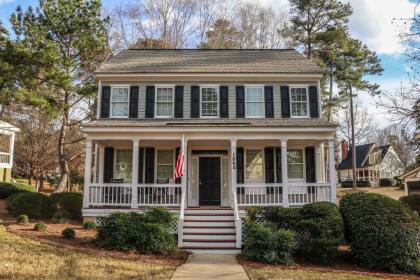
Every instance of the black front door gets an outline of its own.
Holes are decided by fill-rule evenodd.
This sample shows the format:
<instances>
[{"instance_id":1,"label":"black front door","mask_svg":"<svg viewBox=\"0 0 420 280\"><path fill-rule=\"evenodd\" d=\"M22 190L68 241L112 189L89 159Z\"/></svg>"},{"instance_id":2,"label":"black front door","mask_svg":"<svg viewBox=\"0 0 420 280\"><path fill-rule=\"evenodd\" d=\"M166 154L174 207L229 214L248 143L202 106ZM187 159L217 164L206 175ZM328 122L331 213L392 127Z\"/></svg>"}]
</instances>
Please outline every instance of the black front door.
<instances>
[{"instance_id":1,"label":"black front door","mask_svg":"<svg viewBox=\"0 0 420 280\"><path fill-rule=\"evenodd\" d=\"M199 157L199 205L220 205L220 198L221 194L220 189L220 157Z\"/></svg>"}]
</instances>

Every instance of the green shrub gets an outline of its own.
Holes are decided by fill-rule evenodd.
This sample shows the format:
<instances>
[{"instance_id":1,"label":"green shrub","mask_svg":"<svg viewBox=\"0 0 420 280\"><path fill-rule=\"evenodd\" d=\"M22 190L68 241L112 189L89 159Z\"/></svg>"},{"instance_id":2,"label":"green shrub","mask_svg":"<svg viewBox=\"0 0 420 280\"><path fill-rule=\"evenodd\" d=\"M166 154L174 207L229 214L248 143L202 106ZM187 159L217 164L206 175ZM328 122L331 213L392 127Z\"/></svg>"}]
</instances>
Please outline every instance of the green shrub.
<instances>
[{"instance_id":1,"label":"green shrub","mask_svg":"<svg viewBox=\"0 0 420 280\"><path fill-rule=\"evenodd\" d=\"M266 222L260 224L248 221L246 222L245 231L246 238L244 241L243 255L248 259L260 262L269 263L290 264L294 262L292 255L296 245L294 233L292 231L284 229L276 229L274 225Z\"/></svg>"},{"instance_id":2,"label":"green shrub","mask_svg":"<svg viewBox=\"0 0 420 280\"><path fill-rule=\"evenodd\" d=\"M34 193L28 192L12 195L7 201L7 207L11 213L16 216L22 214L26 214L32 218L51 218L55 212L56 209L54 205L51 201L49 197L44 195L40 193Z\"/></svg>"},{"instance_id":3,"label":"green shrub","mask_svg":"<svg viewBox=\"0 0 420 280\"><path fill-rule=\"evenodd\" d=\"M29 220L28 216L23 214L19 215L18 215L16 219L17 222L21 224L26 224Z\"/></svg>"},{"instance_id":4,"label":"green shrub","mask_svg":"<svg viewBox=\"0 0 420 280\"><path fill-rule=\"evenodd\" d=\"M420 214L420 195L418 194L411 194L413 195L404 196L399 199L403 204L407 205L410 209L414 211L418 214Z\"/></svg>"},{"instance_id":5,"label":"green shrub","mask_svg":"<svg viewBox=\"0 0 420 280\"><path fill-rule=\"evenodd\" d=\"M398 176L394 176L393 178L396 182L396 185L395 186L401 189L404 189L404 183L402 179Z\"/></svg>"},{"instance_id":6,"label":"green shrub","mask_svg":"<svg viewBox=\"0 0 420 280\"><path fill-rule=\"evenodd\" d=\"M36 231L45 231L47 227L45 223L41 222L39 222L35 224L34 229Z\"/></svg>"},{"instance_id":7,"label":"green shrub","mask_svg":"<svg viewBox=\"0 0 420 280\"><path fill-rule=\"evenodd\" d=\"M397 182L397 181L392 178L380 178L379 181L379 185L382 187L391 187L396 186Z\"/></svg>"},{"instance_id":8,"label":"green shrub","mask_svg":"<svg viewBox=\"0 0 420 280\"><path fill-rule=\"evenodd\" d=\"M344 236L344 226L342 218L337 205L329 202L316 202L303 206L299 211L300 219L297 224L296 229L299 235L299 242L298 251L303 256L311 261L324 264L330 262L333 257L337 254L339 245L343 242Z\"/></svg>"},{"instance_id":9,"label":"green shrub","mask_svg":"<svg viewBox=\"0 0 420 280\"><path fill-rule=\"evenodd\" d=\"M176 241L173 234L170 231L169 225L175 221L172 214L164 213L170 211L165 209L153 209L142 214L132 212L130 213L114 213L107 217L103 218L101 226L99 227L96 242L102 247L110 249L117 249L125 251L137 251L143 253L166 253L172 251L176 248ZM156 216L173 217L172 220L156 220Z\"/></svg>"},{"instance_id":10,"label":"green shrub","mask_svg":"<svg viewBox=\"0 0 420 280\"><path fill-rule=\"evenodd\" d=\"M370 181L357 180L356 183L357 187L370 187ZM352 188L353 186L353 181L351 180L341 181L341 187L344 188Z\"/></svg>"},{"instance_id":11,"label":"green shrub","mask_svg":"<svg viewBox=\"0 0 420 280\"><path fill-rule=\"evenodd\" d=\"M19 183L4 182L0 182L0 199L1 199L7 198L14 194L18 193L29 192L36 192L36 190L32 187L28 185Z\"/></svg>"},{"instance_id":12,"label":"green shrub","mask_svg":"<svg viewBox=\"0 0 420 280\"><path fill-rule=\"evenodd\" d=\"M59 210L58 212L53 215L52 219L53 223L58 224L66 224L68 223L70 218L70 214L67 211L63 210Z\"/></svg>"},{"instance_id":13,"label":"green shrub","mask_svg":"<svg viewBox=\"0 0 420 280\"><path fill-rule=\"evenodd\" d=\"M295 230L297 224L300 218L299 213L299 208L286 208L273 206L271 207L249 207L246 209L247 215L251 221L256 221L254 220L260 219L269 222L274 225L278 229L286 229Z\"/></svg>"},{"instance_id":14,"label":"green shrub","mask_svg":"<svg viewBox=\"0 0 420 280\"><path fill-rule=\"evenodd\" d=\"M67 239L71 239L75 238L76 234L75 230L72 228L67 228L62 231L62 236Z\"/></svg>"},{"instance_id":15,"label":"green shrub","mask_svg":"<svg viewBox=\"0 0 420 280\"><path fill-rule=\"evenodd\" d=\"M144 221L148 223L158 223L163 225L167 227L169 227L174 223L175 219L175 215L167 209L163 207L152 207L146 211L144 217Z\"/></svg>"},{"instance_id":16,"label":"green shrub","mask_svg":"<svg viewBox=\"0 0 420 280\"><path fill-rule=\"evenodd\" d=\"M59 209L67 212L70 214L70 218L72 218L76 219L81 218L82 214L81 212L83 203L83 195L79 193L73 192L66 192L62 193L53 193L50 197L52 201L56 206Z\"/></svg>"},{"instance_id":17,"label":"green shrub","mask_svg":"<svg viewBox=\"0 0 420 280\"><path fill-rule=\"evenodd\" d=\"M378 269L398 273L420 273L420 252L419 248L420 240L420 228L417 216L407 207L400 202L389 197L381 195L369 193L354 193L345 195L340 202L340 210L344 218L346 239L350 243L352 252L358 263L371 269Z\"/></svg>"},{"instance_id":18,"label":"green shrub","mask_svg":"<svg viewBox=\"0 0 420 280\"><path fill-rule=\"evenodd\" d=\"M97 226L95 222L93 221L88 221L86 222L85 222L83 226L85 230L96 230L97 228Z\"/></svg>"}]
</instances>

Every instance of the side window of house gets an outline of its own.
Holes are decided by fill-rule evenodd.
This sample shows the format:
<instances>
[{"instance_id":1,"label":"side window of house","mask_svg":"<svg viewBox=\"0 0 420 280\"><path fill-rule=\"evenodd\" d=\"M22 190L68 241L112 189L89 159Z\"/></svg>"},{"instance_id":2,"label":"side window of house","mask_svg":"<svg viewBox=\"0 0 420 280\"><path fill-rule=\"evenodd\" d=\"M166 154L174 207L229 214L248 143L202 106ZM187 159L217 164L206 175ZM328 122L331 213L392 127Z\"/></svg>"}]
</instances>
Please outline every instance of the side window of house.
<instances>
[{"instance_id":1,"label":"side window of house","mask_svg":"<svg viewBox=\"0 0 420 280\"><path fill-rule=\"evenodd\" d=\"M264 88L259 86L247 86L245 89L245 113L247 118L260 118L264 117Z\"/></svg>"},{"instance_id":2,"label":"side window of house","mask_svg":"<svg viewBox=\"0 0 420 280\"><path fill-rule=\"evenodd\" d=\"M129 109L129 87L112 87L111 90L111 117L128 117Z\"/></svg>"},{"instance_id":3,"label":"side window of house","mask_svg":"<svg viewBox=\"0 0 420 280\"><path fill-rule=\"evenodd\" d=\"M174 159L174 150L157 150L157 154L156 173L157 183L166 183L173 182Z\"/></svg>"},{"instance_id":4,"label":"side window of house","mask_svg":"<svg viewBox=\"0 0 420 280\"><path fill-rule=\"evenodd\" d=\"M124 149L117 149L115 155L115 179L123 179L124 184L125 183L131 183L132 175L132 150Z\"/></svg>"},{"instance_id":5,"label":"side window of house","mask_svg":"<svg viewBox=\"0 0 420 280\"><path fill-rule=\"evenodd\" d=\"M308 95L307 88L305 87L291 87L290 90L290 96L291 116L294 117L308 117Z\"/></svg>"},{"instance_id":6,"label":"side window of house","mask_svg":"<svg viewBox=\"0 0 420 280\"><path fill-rule=\"evenodd\" d=\"M202 86L200 92L200 113L201 117L218 117L219 113L219 105L218 107L219 98L218 87L208 87Z\"/></svg>"},{"instance_id":7,"label":"side window of house","mask_svg":"<svg viewBox=\"0 0 420 280\"><path fill-rule=\"evenodd\" d=\"M290 149L289 148L287 157L288 167L288 178L294 180L303 180L304 178L304 165L303 150L301 149Z\"/></svg>"},{"instance_id":8,"label":"side window of house","mask_svg":"<svg viewBox=\"0 0 420 280\"><path fill-rule=\"evenodd\" d=\"M172 87L161 87L157 86L156 89L156 117L159 118L172 118L173 116L174 102L174 88Z\"/></svg>"},{"instance_id":9,"label":"side window of house","mask_svg":"<svg viewBox=\"0 0 420 280\"><path fill-rule=\"evenodd\" d=\"M263 155L263 150L257 149L259 150L246 150L246 166L245 179L247 183L262 183L264 182Z\"/></svg>"}]
</instances>

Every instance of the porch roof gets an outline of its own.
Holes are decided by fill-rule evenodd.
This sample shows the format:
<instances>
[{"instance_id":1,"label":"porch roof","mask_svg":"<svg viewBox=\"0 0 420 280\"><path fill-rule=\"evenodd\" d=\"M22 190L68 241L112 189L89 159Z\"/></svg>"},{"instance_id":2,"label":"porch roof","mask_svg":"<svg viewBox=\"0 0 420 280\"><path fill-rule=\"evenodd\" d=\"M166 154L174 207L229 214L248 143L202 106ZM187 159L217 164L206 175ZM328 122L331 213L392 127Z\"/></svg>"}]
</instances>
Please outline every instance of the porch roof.
<instances>
[{"instance_id":1,"label":"porch roof","mask_svg":"<svg viewBox=\"0 0 420 280\"><path fill-rule=\"evenodd\" d=\"M147 119L95 119L82 126L87 128L94 127L110 128L114 127L116 128L127 127L143 127L147 128L160 127L172 128L177 127L239 127L262 128L266 127L277 128L320 128L318 127L327 128L336 128L337 124L323 119L315 118L287 118L283 119L181 119L177 120Z\"/></svg>"}]
</instances>

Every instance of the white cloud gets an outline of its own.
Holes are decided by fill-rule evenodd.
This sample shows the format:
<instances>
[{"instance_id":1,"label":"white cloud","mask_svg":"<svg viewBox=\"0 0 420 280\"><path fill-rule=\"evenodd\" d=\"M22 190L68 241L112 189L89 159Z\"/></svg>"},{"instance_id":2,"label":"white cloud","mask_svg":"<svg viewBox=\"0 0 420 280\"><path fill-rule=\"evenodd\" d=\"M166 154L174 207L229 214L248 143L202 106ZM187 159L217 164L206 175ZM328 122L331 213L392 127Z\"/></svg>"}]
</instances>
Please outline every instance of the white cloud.
<instances>
[{"instance_id":1,"label":"white cloud","mask_svg":"<svg viewBox=\"0 0 420 280\"><path fill-rule=\"evenodd\" d=\"M0 5L2 5L14 2L14 0L0 0Z\"/></svg>"}]
</instances>

